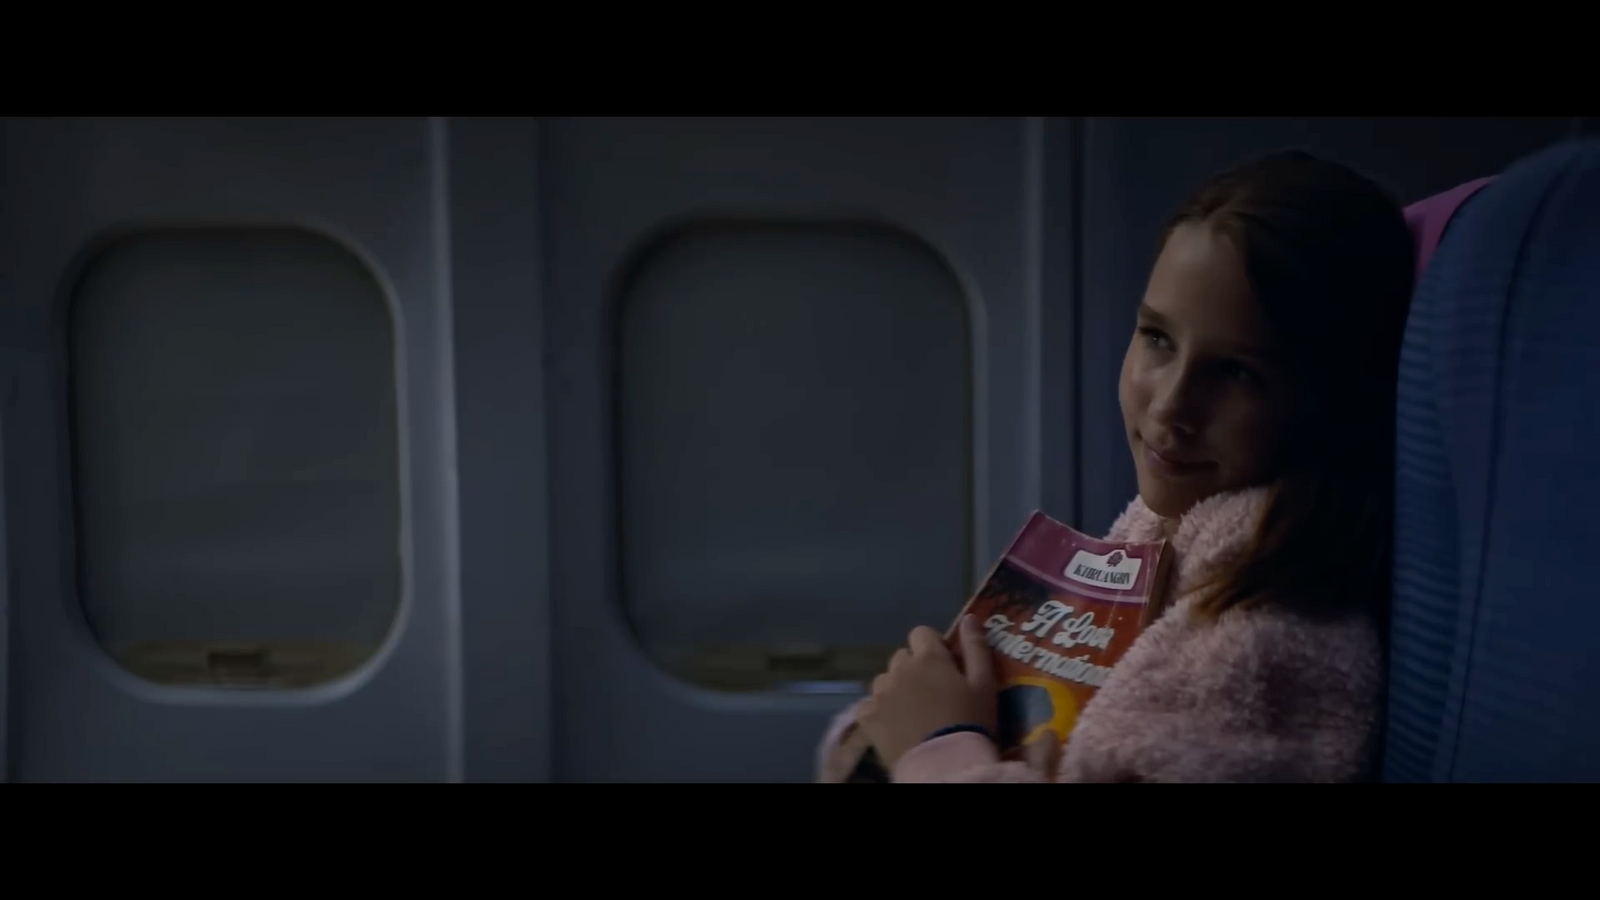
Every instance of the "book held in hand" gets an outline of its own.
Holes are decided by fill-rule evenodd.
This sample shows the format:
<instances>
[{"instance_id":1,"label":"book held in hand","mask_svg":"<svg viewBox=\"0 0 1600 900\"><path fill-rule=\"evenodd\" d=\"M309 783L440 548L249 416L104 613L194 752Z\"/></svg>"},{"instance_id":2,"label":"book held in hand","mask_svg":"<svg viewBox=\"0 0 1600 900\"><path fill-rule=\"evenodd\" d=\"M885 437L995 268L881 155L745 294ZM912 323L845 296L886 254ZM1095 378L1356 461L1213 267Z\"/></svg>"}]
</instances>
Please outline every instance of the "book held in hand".
<instances>
[{"instance_id":1,"label":"book held in hand","mask_svg":"<svg viewBox=\"0 0 1600 900\"><path fill-rule=\"evenodd\" d=\"M1106 541L1089 537L1040 512L1035 511L946 633L946 643L954 652L959 644L958 624L963 615L975 616L992 650L998 687L996 740L1003 760L1023 760L1034 742L1051 738L1064 749L1080 713L1142 630L1162 611L1170 553L1167 541L1139 542ZM889 777L859 730L851 727L843 738L843 752L859 751L862 755L849 782L887 782Z\"/></svg>"}]
</instances>

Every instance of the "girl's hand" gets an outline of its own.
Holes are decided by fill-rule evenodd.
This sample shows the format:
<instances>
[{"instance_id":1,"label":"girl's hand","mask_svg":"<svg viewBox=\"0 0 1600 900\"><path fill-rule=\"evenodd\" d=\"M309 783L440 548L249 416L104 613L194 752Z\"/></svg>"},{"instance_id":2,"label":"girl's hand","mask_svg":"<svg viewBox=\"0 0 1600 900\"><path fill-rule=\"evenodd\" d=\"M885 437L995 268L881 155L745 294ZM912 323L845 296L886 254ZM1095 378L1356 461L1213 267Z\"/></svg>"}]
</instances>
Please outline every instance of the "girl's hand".
<instances>
[{"instance_id":1,"label":"girl's hand","mask_svg":"<svg viewBox=\"0 0 1600 900\"><path fill-rule=\"evenodd\" d=\"M857 720L885 766L892 768L903 754L941 728L956 725L980 725L993 733L996 726L996 686L991 652L975 619L966 615L959 625L962 670L945 645L941 635L929 627L917 627L909 637L909 648L899 650L891 660L887 671L875 680L870 698L864 705Z\"/></svg>"}]
</instances>

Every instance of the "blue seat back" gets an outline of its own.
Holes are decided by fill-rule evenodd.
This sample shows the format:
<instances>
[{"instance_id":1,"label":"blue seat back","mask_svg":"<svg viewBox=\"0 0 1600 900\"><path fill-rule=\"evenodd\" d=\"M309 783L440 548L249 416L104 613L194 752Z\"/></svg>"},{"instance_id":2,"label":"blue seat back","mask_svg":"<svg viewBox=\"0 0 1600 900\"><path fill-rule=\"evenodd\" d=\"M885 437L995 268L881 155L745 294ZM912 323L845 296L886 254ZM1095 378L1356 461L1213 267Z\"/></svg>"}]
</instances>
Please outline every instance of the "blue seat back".
<instances>
[{"instance_id":1,"label":"blue seat back","mask_svg":"<svg viewBox=\"0 0 1600 900\"><path fill-rule=\"evenodd\" d=\"M1385 781L1600 781L1600 141L1559 144L1521 161L1470 197L1456 213L1419 281L1402 353L1398 416L1395 565L1386 738L1381 774Z\"/></svg>"}]
</instances>

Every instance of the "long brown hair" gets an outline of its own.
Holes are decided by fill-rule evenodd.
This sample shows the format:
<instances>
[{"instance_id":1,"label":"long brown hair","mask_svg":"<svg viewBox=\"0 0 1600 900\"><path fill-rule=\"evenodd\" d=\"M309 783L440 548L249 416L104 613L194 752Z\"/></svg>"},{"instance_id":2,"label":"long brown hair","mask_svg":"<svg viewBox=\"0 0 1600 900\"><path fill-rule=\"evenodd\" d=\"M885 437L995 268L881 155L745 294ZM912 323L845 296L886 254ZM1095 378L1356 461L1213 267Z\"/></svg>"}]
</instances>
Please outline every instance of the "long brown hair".
<instances>
[{"instance_id":1,"label":"long brown hair","mask_svg":"<svg viewBox=\"0 0 1600 900\"><path fill-rule=\"evenodd\" d=\"M1273 599L1337 609L1388 602L1392 529L1395 394L1399 353L1413 282L1414 247L1401 208L1380 186L1350 168L1296 150L1270 154L1216 176L1200 188L1168 222L1161 243L1182 223L1203 223L1231 239L1242 256L1249 281L1267 318L1287 348L1292 370L1302 389L1283 463L1256 533L1254 547L1232 569L1221 574L1197 610L1214 616L1238 605Z\"/></svg>"}]
</instances>

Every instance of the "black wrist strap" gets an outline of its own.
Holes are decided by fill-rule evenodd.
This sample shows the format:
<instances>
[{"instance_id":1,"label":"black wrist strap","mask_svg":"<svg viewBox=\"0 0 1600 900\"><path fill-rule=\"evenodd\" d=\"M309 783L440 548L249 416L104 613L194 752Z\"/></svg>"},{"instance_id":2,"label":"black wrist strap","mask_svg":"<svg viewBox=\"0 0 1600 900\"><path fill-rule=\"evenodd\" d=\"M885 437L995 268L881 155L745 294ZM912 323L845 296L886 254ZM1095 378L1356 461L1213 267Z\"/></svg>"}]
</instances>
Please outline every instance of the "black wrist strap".
<instances>
[{"instance_id":1,"label":"black wrist strap","mask_svg":"<svg viewBox=\"0 0 1600 900\"><path fill-rule=\"evenodd\" d=\"M923 739L923 743L951 734L970 732L979 734L995 743L994 735L986 728L980 725L972 724L959 724L938 729Z\"/></svg>"}]
</instances>

